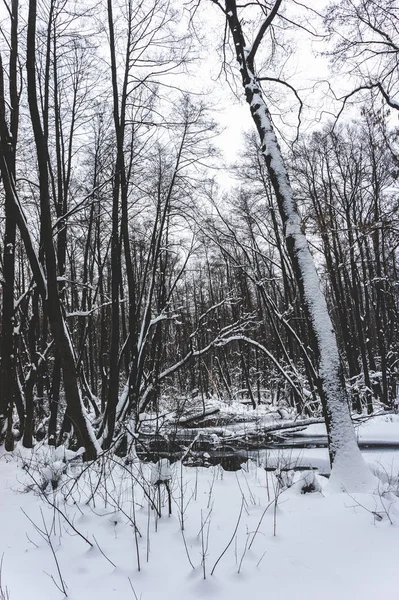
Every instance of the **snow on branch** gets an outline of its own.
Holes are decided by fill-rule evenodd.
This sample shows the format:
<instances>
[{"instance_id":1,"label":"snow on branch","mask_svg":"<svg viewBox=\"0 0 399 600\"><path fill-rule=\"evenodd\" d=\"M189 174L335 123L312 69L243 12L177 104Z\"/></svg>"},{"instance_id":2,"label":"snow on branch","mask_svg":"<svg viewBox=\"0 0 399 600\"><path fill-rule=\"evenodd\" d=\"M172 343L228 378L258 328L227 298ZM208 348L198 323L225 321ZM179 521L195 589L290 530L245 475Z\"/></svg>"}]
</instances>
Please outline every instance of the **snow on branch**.
<instances>
[{"instance_id":1,"label":"snow on branch","mask_svg":"<svg viewBox=\"0 0 399 600\"><path fill-rule=\"evenodd\" d=\"M215 345L220 346L236 341L242 341L256 347L268 356L268 357L274 364L279 371L296 393L300 396L304 396L295 383L283 367L279 362L267 348L255 340L246 336L242 335L235 335L224 338L221 338L215 342Z\"/></svg>"}]
</instances>

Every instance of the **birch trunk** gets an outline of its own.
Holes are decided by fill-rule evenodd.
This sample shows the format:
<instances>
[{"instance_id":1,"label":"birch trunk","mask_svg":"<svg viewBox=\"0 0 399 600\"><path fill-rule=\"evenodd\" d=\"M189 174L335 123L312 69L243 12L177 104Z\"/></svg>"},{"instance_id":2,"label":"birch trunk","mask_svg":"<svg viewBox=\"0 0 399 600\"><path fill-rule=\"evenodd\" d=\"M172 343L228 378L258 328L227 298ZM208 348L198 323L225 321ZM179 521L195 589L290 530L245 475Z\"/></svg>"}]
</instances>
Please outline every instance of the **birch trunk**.
<instances>
[{"instance_id":1,"label":"birch trunk","mask_svg":"<svg viewBox=\"0 0 399 600\"><path fill-rule=\"evenodd\" d=\"M278 207L284 227L285 240L303 302L309 315L318 361L321 396L328 437L330 460L332 468L331 481L332 486L348 490L366 488L373 484L373 478L365 463L358 447L351 418L336 338L312 255L309 248L306 237L301 228L301 221L288 174L272 123L271 117L260 86L254 72L254 56L265 32L277 12L280 2L277 2L256 36L252 49L247 50L240 20L237 13L236 0L225 0L227 22L232 36L246 99L261 142L261 149L273 187Z\"/></svg>"}]
</instances>

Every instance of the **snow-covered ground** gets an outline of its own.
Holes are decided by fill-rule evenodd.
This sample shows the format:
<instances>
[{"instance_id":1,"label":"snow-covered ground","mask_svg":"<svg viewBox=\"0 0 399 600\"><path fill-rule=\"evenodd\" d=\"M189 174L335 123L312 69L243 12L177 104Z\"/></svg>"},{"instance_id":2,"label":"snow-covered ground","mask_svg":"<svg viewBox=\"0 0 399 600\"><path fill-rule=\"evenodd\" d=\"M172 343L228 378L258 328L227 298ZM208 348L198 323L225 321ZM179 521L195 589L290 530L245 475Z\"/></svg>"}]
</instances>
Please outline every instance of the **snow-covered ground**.
<instances>
[{"instance_id":1,"label":"snow-covered ground","mask_svg":"<svg viewBox=\"0 0 399 600\"><path fill-rule=\"evenodd\" d=\"M399 444L399 415L393 414L386 414L356 423L355 427L358 441L365 445L370 444L370 448L363 449L363 455L370 468L385 480L388 474L390 479L399 474L399 450L389 448L389 444ZM319 473L327 476L330 472L329 456L327 448L310 448L304 449L294 448L287 450L260 450L250 454L253 459L267 468L281 467L279 468L311 467L318 469ZM317 441L318 438L326 438L326 429L323 423L309 425L301 433L295 432L296 439L301 438L305 442ZM376 449L375 445L380 445L381 449Z\"/></svg>"},{"instance_id":2,"label":"snow-covered ground","mask_svg":"<svg viewBox=\"0 0 399 600\"><path fill-rule=\"evenodd\" d=\"M365 419L361 421L357 421L355 425L358 441L365 443L378 441L382 443L387 442L399 443L399 415L387 413L371 418ZM326 435L326 429L324 424L321 423L308 426L305 430L301 432L301 436L313 437Z\"/></svg>"},{"instance_id":3,"label":"snow-covered ground","mask_svg":"<svg viewBox=\"0 0 399 600\"><path fill-rule=\"evenodd\" d=\"M2 582L9 590L10 600L56 600L65 594L56 588L64 585L70 600L130 600L194 600L199 598L233 600L269 598L273 600L346 600L396 597L399 584L399 505L397 496L398 452L365 452L365 459L387 475L375 493L353 495L328 492L328 479L317 477L315 483L323 488L316 493L300 494L304 477L313 477L299 472L283 473L278 477L252 462L236 473L225 472L220 468L187 468L176 463L169 469L154 470L150 465L116 463L107 458L82 473L81 465L65 467L61 449L54 456L44 447L33 453L22 450L13 457L3 454L0 459L0 553L3 557ZM379 418L362 426L360 434L393 439L399 432L399 418ZM327 452L322 449L286 451L286 458L296 452L306 461L327 462ZM47 482L52 477L59 480L59 490L53 493ZM168 516L168 485L171 491L172 515ZM158 477L169 482L155 485ZM294 478L294 484L286 489L282 488ZM281 452L278 463L284 468ZM37 493L40 486L46 495ZM390 484L392 492L385 493Z\"/></svg>"}]
</instances>

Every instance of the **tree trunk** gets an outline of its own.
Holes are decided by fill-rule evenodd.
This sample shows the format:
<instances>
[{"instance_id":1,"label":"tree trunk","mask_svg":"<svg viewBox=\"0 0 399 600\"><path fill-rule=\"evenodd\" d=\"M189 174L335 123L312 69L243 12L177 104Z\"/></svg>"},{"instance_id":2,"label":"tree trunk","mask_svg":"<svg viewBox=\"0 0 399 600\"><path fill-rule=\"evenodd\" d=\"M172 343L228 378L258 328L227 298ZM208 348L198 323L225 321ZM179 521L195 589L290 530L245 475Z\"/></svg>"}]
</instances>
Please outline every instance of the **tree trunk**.
<instances>
[{"instance_id":1,"label":"tree trunk","mask_svg":"<svg viewBox=\"0 0 399 600\"><path fill-rule=\"evenodd\" d=\"M1 358L0 379L2 383L0 391L0 441L2 437L2 422L7 414L12 420L13 407L16 402L22 406L22 400L17 382L16 366L17 362L15 356L16 352L14 302L16 222L13 207L13 200L12 193L6 189L5 200L5 225L3 275L3 302L1 336ZM9 69L10 112L10 132L8 133L5 114L4 85L3 67L0 62L0 80L1 123L0 127L1 151L9 173L15 180L15 166L19 119L19 96L17 88L18 32L18 0L13 0L11 4L11 39ZM6 439L6 447L8 451L13 450L14 442L11 423L8 423ZM20 429L22 434L23 422L20 418ZM7 176L2 168L2 178Z\"/></svg>"},{"instance_id":2,"label":"tree trunk","mask_svg":"<svg viewBox=\"0 0 399 600\"><path fill-rule=\"evenodd\" d=\"M314 337L315 349L319 359L319 373L324 415L327 431L332 472L331 479L341 488L352 489L371 484L371 475L363 460L357 444L350 414L336 339L331 320L328 313L326 301L321 291L319 279L305 235L302 231L300 218L283 158L274 130L270 114L262 93L258 80L254 74L253 53L248 52L237 11L236 0L225 0L226 16L233 40L240 69L245 95L262 144L261 148L273 187L284 228L286 243L303 302L309 315Z\"/></svg>"},{"instance_id":3,"label":"tree trunk","mask_svg":"<svg viewBox=\"0 0 399 600\"><path fill-rule=\"evenodd\" d=\"M48 292L46 305L51 329L54 339L56 348L59 353L62 366L64 386L67 406L67 415L72 423L79 442L85 448L84 459L89 460L97 458L97 447L91 426L84 412L78 382L74 355L70 336L63 317L61 304L58 292L56 255L53 243L53 236L50 205L49 183L47 163L48 159L48 150L39 116L36 87L36 62L35 58L36 46L36 0L30 0L29 7L27 42L27 78L29 106L36 147L39 171L40 199L41 230L46 260L47 278L47 288Z\"/></svg>"}]
</instances>

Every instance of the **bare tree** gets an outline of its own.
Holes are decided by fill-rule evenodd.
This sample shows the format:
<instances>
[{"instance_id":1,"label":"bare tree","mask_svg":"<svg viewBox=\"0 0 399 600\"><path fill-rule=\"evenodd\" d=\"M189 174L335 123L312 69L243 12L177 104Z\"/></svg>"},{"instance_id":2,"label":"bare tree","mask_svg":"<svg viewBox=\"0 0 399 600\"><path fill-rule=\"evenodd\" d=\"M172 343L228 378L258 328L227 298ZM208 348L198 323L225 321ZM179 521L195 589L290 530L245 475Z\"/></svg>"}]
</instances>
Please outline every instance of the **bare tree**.
<instances>
[{"instance_id":1,"label":"bare tree","mask_svg":"<svg viewBox=\"0 0 399 600\"><path fill-rule=\"evenodd\" d=\"M368 109L363 111L363 118L343 127L336 127L333 133L330 125L306 139L295 149L293 167L296 193L308 204L307 227L321 239L320 249L324 257L330 305L345 352L347 371L352 389L353 407L362 412L365 399L368 412L373 412L373 394L376 401L390 407L396 395L396 328L394 324L397 320L396 295L393 291L396 278L395 272L397 240L396 223L396 201L393 158L385 142L385 127L382 117L375 118Z\"/></svg>"},{"instance_id":2,"label":"bare tree","mask_svg":"<svg viewBox=\"0 0 399 600\"><path fill-rule=\"evenodd\" d=\"M333 480L348 489L370 483L370 475L358 448L351 419L336 339L324 296L321 291L319 279L307 241L301 227L301 222L281 150L279 146L268 107L260 83L260 76L256 70L255 59L267 33L278 35L272 28L278 17L281 0L276 0L271 9L268 3L259 0L255 5L260 14L261 24L254 36L252 44L248 46L245 38L243 26L245 10L255 11L252 5L244 5L243 10L238 6L236 0L213 1L222 11L233 42L235 54L239 67L245 97L260 138L262 152L273 187L277 203L284 226L285 240L303 301L309 314L314 336L314 343L319 359L320 390L328 436Z\"/></svg>"},{"instance_id":3,"label":"bare tree","mask_svg":"<svg viewBox=\"0 0 399 600\"><path fill-rule=\"evenodd\" d=\"M45 254L47 277L47 286L46 309L57 349L60 355L67 405L67 415L80 443L85 449L85 456L87 460L97 458L97 448L91 426L85 414L79 387L74 352L68 329L64 319L58 288L58 273L55 249L53 243L53 227L51 213L50 190L48 167L48 160L49 152L46 138L40 118L37 95L36 78L36 17L37 11L36 0L30 0L27 37L27 69L28 99L37 155L39 175L40 199L40 209L42 240Z\"/></svg>"},{"instance_id":4,"label":"bare tree","mask_svg":"<svg viewBox=\"0 0 399 600\"><path fill-rule=\"evenodd\" d=\"M3 383L0 394L0 440L2 428L2 417L7 415L7 427L6 446L9 450L13 448L12 424L12 414L15 402L19 407L22 401L17 380L16 365L14 357L16 351L15 330L14 296L15 288L15 251L17 223L15 218L13 196L12 191L7 189L5 199L5 226L3 272L3 301L1 351L1 368L0 373ZM16 152L18 136L20 92L18 84L18 0L13 0L9 12L11 22L9 60L9 127L6 121L6 107L3 65L0 61L0 134L2 159L1 164L2 176L15 181L16 157ZM23 410L20 417L23 421Z\"/></svg>"},{"instance_id":5,"label":"bare tree","mask_svg":"<svg viewBox=\"0 0 399 600\"><path fill-rule=\"evenodd\" d=\"M397 41L399 29L399 14L396 0L340 0L329 5L325 12L325 23L329 36L330 49L325 54L330 57L333 69L342 69L355 81L353 90L343 98L345 103L356 94L362 90L370 90L374 93L381 94L386 103L395 110L399 110L399 104L397 97L399 90L399 45Z\"/></svg>"}]
</instances>

